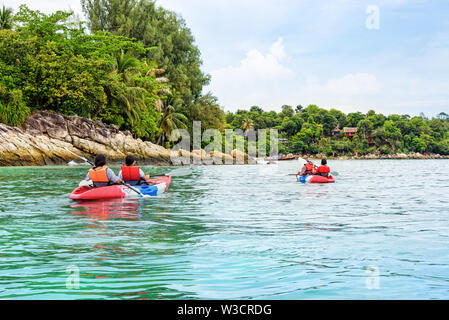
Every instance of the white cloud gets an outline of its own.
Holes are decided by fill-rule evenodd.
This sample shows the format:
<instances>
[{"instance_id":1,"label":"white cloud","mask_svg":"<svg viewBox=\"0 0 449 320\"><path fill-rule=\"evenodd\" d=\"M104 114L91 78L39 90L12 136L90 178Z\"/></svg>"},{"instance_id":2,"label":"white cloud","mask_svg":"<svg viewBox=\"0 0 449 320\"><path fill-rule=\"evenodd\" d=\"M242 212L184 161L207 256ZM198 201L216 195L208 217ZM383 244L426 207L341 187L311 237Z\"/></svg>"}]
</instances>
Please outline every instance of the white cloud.
<instances>
[{"instance_id":1,"label":"white cloud","mask_svg":"<svg viewBox=\"0 0 449 320\"><path fill-rule=\"evenodd\" d=\"M286 66L289 58L285 52L282 38L280 36L277 41L271 45L269 52L264 54L255 48L246 53L246 57L240 61L239 66L230 66L213 71L211 85L205 91L211 90L218 97L220 102L224 105L226 110L235 110L239 108L247 108L252 105L258 105L265 108L279 109L281 105L286 104L290 105L315 103L325 106L334 103L340 103L350 106L359 98L379 94L382 86L374 74L360 72L347 74L342 77L319 81L318 77L311 75L299 75Z\"/></svg>"},{"instance_id":2,"label":"white cloud","mask_svg":"<svg viewBox=\"0 0 449 320\"><path fill-rule=\"evenodd\" d=\"M298 85L299 89L294 91L288 98L289 104L294 105L300 103L303 105L316 104L321 107L328 108L336 108L345 112L365 111L378 106L379 99L382 95L383 86L381 81L373 74L361 72L357 72L344 75L340 77L320 81L317 76L307 76L304 87Z\"/></svg>"},{"instance_id":3,"label":"white cloud","mask_svg":"<svg viewBox=\"0 0 449 320\"><path fill-rule=\"evenodd\" d=\"M219 97L220 101L228 109L244 108L255 104L264 105L275 102L277 98L277 93L283 93L282 88L283 84L294 79L295 73L283 64L286 59L282 38L278 38L272 45L268 53L263 55L258 49L253 49L246 53L246 57L240 61L240 66L230 66L216 70L211 72L212 78L211 85L205 91L210 90Z\"/></svg>"},{"instance_id":4,"label":"white cloud","mask_svg":"<svg viewBox=\"0 0 449 320\"><path fill-rule=\"evenodd\" d=\"M270 49L270 55L271 55L280 61L285 59L286 57L286 55L284 51L283 41L282 37L279 37L277 41L274 43L272 45Z\"/></svg>"},{"instance_id":5,"label":"white cloud","mask_svg":"<svg viewBox=\"0 0 449 320\"><path fill-rule=\"evenodd\" d=\"M328 80L325 84L320 84L316 83L316 80L308 80L307 85L303 90L305 93L314 94L318 96L323 95L344 96L367 95L380 93L381 85L374 75L367 73L356 73L354 74L347 74L340 78Z\"/></svg>"}]
</instances>

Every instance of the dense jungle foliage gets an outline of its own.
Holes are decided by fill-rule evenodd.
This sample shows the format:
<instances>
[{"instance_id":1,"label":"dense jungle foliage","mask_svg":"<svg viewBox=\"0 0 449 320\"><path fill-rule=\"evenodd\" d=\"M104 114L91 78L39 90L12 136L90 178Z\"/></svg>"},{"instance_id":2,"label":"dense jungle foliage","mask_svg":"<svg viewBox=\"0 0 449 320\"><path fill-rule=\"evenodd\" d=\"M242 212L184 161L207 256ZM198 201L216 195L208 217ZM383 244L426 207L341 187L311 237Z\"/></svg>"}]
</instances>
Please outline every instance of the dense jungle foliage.
<instances>
[{"instance_id":1,"label":"dense jungle foliage","mask_svg":"<svg viewBox=\"0 0 449 320\"><path fill-rule=\"evenodd\" d=\"M411 117L407 115L400 115L394 114L387 116L371 110L366 113L356 112L346 114L333 108L329 110L311 104L304 109L300 104L295 108L284 104L280 113L274 111L266 112L256 105L248 110L239 110L235 113L228 112L225 117L227 123L230 128L240 128L244 130L271 128L279 130L279 137L284 138L279 144L279 153L310 154L324 154L328 156L345 155L386 154L415 152L424 153L435 153L445 155L449 155L449 115L443 112L430 119L423 115ZM354 136L345 136L344 127L358 128Z\"/></svg>"}]
</instances>

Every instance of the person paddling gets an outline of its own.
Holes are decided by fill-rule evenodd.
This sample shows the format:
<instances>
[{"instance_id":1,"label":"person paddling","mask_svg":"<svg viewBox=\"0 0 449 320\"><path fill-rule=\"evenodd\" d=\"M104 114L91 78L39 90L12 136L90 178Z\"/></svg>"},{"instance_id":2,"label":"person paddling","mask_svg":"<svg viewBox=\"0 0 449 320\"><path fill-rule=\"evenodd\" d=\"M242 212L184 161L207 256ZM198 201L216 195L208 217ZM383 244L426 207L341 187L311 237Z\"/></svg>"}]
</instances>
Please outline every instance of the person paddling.
<instances>
[{"instance_id":1,"label":"person paddling","mask_svg":"<svg viewBox=\"0 0 449 320\"><path fill-rule=\"evenodd\" d=\"M139 167L135 166L136 162L135 156L131 155L127 155L125 159L125 166L122 166L121 170L118 175L120 179L122 179L127 183L131 185L139 185L143 182L142 181L146 184L148 183L146 182L150 177L150 175L144 173Z\"/></svg>"},{"instance_id":2,"label":"person paddling","mask_svg":"<svg viewBox=\"0 0 449 320\"><path fill-rule=\"evenodd\" d=\"M316 171L316 175L320 175L324 177L328 177L330 172L330 168L327 165L327 161L326 159L322 159L321 162L321 166L318 167Z\"/></svg>"},{"instance_id":3,"label":"person paddling","mask_svg":"<svg viewBox=\"0 0 449 320\"><path fill-rule=\"evenodd\" d=\"M119 184L123 181L118 177L115 174L106 164L106 156L102 154L98 154L95 158L94 163L94 167L90 169L86 176L85 180L87 181L92 180L94 187L101 187L110 185L115 184Z\"/></svg>"},{"instance_id":4,"label":"person paddling","mask_svg":"<svg viewBox=\"0 0 449 320\"><path fill-rule=\"evenodd\" d=\"M301 177L302 176L311 175L315 174L315 166L313 162L309 160L306 160L306 162L303 166L300 172Z\"/></svg>"}]
</instances>

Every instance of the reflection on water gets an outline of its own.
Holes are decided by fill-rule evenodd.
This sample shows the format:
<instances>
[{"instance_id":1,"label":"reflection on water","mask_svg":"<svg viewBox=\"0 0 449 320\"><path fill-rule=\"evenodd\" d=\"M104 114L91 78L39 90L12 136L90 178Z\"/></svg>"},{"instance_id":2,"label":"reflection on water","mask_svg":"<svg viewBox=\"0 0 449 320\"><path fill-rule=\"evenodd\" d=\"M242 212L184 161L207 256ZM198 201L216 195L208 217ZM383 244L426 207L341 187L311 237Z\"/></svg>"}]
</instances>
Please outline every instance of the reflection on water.
<instances>
[{"instance_id":1,"label":"reflection on water","mask_svg":"<svg viewBox=\"0 0 449 320\"><path fill-rule=\"evenodd\" d=\"M440 172L448 172L449 161L374 160L370 161L330 161L331 170L339 172L335 184L299 184L291 174L299 170L295 161L263 166L215 166L193 167L193 175L173 178L169 191L152 199L121 199L104 201L74 202L67 197L85 174L85 167L0 168L0 189L3 193L0 208L0 298L51 299L130 299L223 298L282 299L447 298L449 294L448 256L449 220L449 182L432 168L438 167ZM66 287L67 267L79 269L79 290ZM167 168L145 167L153 174L167 172Z\"/></svg>"},{"instance_id":2,"label":"reflection on water","mask_svg":"<svg viewBox=\"0 0 449 320\"><path fill-rule=\"evenodd\" d=\"M126 199L115 199L94 201L90 201L78 202L70 205L70 207L76 209L71 212L75 215L86 216L93 219L105 220L109 219L124 218L122 219L140 220L140 213L143 209L139 206L139 202L144 201L137 199Z\"/></svg>"},{"instance_id":3,"label":"reflection on water","mask_svg":"<svg viewBox=\"0 0 449 320\"><path fill-rule=\"evenodd\" d=\"M311 184L306 184L305 187L305 193L306 197L314 198L314 197L318 198L322 198L324 199L320 199L325 202L326 198L328 198L329 194L329 191L332 191L332 186L328 184L317 184L319 185Z\"/></svg>"}]
</instances>

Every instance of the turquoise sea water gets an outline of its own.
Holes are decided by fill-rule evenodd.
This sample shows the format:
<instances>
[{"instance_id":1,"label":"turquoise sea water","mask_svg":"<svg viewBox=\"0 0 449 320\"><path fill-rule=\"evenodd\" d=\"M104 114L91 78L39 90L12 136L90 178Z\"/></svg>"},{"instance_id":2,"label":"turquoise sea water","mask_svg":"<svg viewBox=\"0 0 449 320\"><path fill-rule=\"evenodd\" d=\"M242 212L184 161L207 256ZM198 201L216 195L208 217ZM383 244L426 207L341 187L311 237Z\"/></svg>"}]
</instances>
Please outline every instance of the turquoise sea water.
<instances>
[{"instance_id":1,"label":"turquoise sea water","mask_svg":"<svg viewBox=\"0 0 449 320\"><path fill-rule=\"evenodd\" d=\"M0 299L317 299L449 299L449 160L342 160L329 162L331 169L339 173L334 184L300 184L286 174L298 171L297 161L288 161L273 165L192 167L192 175L172 179L172 185L164 195L147 200L124 200L77 203L68 199L68 195L85 175L87 167L0 167ZM164 173L174 168L143 167L151 173ZM75 280L79 272L79 289Z\"/></svg>"}]
</instances>

